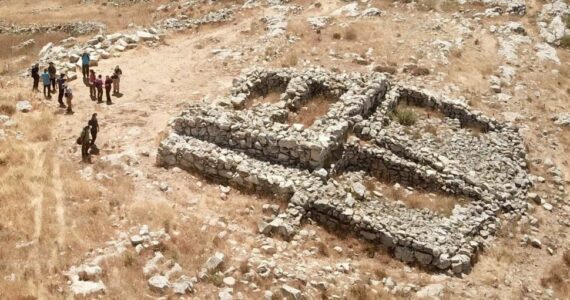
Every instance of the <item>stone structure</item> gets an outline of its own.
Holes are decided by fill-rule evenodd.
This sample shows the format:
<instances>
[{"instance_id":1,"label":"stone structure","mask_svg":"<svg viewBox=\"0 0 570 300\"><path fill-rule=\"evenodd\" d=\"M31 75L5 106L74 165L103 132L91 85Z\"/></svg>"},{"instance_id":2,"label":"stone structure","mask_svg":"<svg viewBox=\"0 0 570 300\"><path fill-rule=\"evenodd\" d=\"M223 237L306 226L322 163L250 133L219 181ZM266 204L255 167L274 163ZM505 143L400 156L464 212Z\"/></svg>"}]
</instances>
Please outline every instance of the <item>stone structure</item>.
<instances>
[{"instance_id":1,"label":"stone structure","mask_svg":"<svg viewBox=\"0 0 570 300\"><path fill-rule=\"evenodd\" d=\"M231 95L216 105L190 105L182 114L171 121L172 133L160 144L157 161L162 167L176 166L191 171L196 171L213 180L249 191L268 194L289 200L287 211L260 225L260 232L280 234L288 239L305 218L310 218L328 227L348 230L388 249L400 260L442 270L450 269L456 274L469 272L474 258L486 239L497 230L499 213L517 217L524 213L526 192L531 183L525 168L525 151L517 129L471 110L463 103L392 83L382 74L334 73L316 68L302 71L290 69L253 69L234 81ZM379 193L369 192L361 182L365 175L395 182L421 190L466 196L471 201L463 206L456 205L450 216L441 216L427 209L409 209ZM443 116L440 134L423 132L420 137L411 137L407 128L391 120L390 116L400 102L432 110ZM315 96L323 96L332 102L328 111L309 126L287 123L288 116L297 113ZM273 91L281 92L280 101L274 104L261 104L248 109L253 98L263 96ZM470 134L471 128L476 128L479 135ZM419 126L430 120L419 120Z\"/></svg>"}]
</instances>

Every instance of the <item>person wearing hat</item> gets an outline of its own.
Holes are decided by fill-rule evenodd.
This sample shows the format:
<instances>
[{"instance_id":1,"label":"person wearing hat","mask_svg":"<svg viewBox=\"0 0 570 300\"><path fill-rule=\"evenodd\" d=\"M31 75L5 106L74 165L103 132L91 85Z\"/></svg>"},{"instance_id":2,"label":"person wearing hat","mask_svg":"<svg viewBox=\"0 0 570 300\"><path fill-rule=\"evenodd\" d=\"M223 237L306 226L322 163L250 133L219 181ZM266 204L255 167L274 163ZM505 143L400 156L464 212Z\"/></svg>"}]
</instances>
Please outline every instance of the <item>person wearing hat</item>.
<instances>
[{"instance_id":1,"label":"person wearing hat","mask_svg":"<svg viewBox=\"0 0 570 300\"><path fill-rule=\"evenodd\" d=\"M48 71L50 78L52 88L51 92L55 92L56 82L57 75L57 71L53 62L49 62Z\"/></svg>"},{"instance_id":2,"label":"person wearing hat","mask_svg":"<svg viewBox=\"0 0 570 300\"><path fill-rule=\"evenodd\" d=\"M82 70L83 78L84 78L88 77L89 73L90 61L90 55L86 52L84 52L81 57L82 61Z\"/></svg>"},{"instance_id":3,"label":"person wearing hat","mask_svg":"<svg viewBox=\"0 0 570 300\"><path fill-rule=\"evenodd\" d=\"M65 78L65 74L62 73L58 79L57 78L58 94L58 101L60 105L61 108L65 108L66 107L64 103L63 102L64 93L66 85L65 84L66 80Z\"/></svg>"}]
</instances>

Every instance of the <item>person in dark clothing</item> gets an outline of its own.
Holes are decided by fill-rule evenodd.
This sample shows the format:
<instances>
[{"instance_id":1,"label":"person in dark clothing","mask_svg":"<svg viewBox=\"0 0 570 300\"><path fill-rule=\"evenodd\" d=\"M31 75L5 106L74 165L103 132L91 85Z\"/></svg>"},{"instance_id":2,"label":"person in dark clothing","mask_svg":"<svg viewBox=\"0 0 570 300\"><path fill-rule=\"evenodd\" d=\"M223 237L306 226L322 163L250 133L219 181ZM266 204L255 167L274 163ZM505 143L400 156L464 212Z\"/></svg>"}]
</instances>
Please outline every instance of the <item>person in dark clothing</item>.
<instances>
[{"instance_id":1,"label":"person in dark clothing","mask_svg":"<svg viewBox=\"0 0 570 300\"><path fill-rule=\"evenodd\" d=\"M96 79L96 75L94 71L95 70L90 70L89 74L89 78L90 96L93 101L95 101L96 97L96 85L95 87Z\"/></svg>"},{"instance_id":2,"label":"person in dark clothing","mask_svg":"<svg viewBox=\"0 0 570 300\"><path fill-rule=\"evenodd\" d=\"M106 92L106 103L107 105L111 105L112 103L111 99L111 95L110 95L113 82L113 80L108 76L107 75L104 83Z\"/></svg>"},{"instance_id":3,"label":"person in dark clothing","mask_svg":"<svg viewBox=\"0 0 570 300\"><path fill-rule=\"evenodd\" d=\"M34 91L39 92L39 88L38 88L40 76L39 73L39 64L36 63L36 64L32 66L31 73L31 75L33 79L33 86L32 91Z\"/></svg>"},{"instance_id":4,"label":"person in dark clothing","mask_svg":"<svg viewBox=\"0 0 570 300\"><path fill-rule=\"evenodd\" d=\"M95 82L95 86L97 90L97 97L98 103L102 103L103 91L103 84L102 75L98 75L98 77Z\"/></svg>"},{"instance_id":5,"label":"person in dark clothing","mask_svg":"<svg viewBox=\"0 0 570 300\"><path fill-rule=\"evenodd\" d=\"M65 84L66 80L65 78L65 74L62 73L58 79L57 78L58 94L58 101L60 105L61 108L65 108L66 106L63 101L64 94L65 88Z\"/></svg>"},{"instance_id":6,"label":"person in dark clothing","mask_svg":"<svg viewBox=\"0 0 570 300\"><path fill-rule=\"evenodd\" d=\"M82 72L83 78L85 78L89 75L90 59L90 55L86 52L84 52L81 57L82 61Z\"/></svg>"},{"instance_id":7,"label":"person in dark clothing","mask_svg":"<svg viewBox=\"0 0 570 300\"><path fill-rule=\"evenodd\" d=\"M82 131L81 135L78 142L80 142L82 147L82 162L87 163L91 163L91 160L89 152L90 144L90 126L85 126Z\"/></svg>"},{"instance_id":8,"label":"person in dark clothing","mask_svg":"<svg viewBox=\"0 0 570 300\"><path fill-rule=\"evenodd\" d=\"M52 89L51 92L55 92L56 85L57 71L52 61L49 63L48 72L50 77L51 85Z\"/></svg>"},{"instance_id":9,"label":"person in dark clothing","mask_svg":"<svg viewBox=\"0 0 570 300\"><path fill-rule=\"evenodd\" d=\"M92 146L96 144L95 143L99 129L99 127L97 117L97 113L95 113L91 116L93 117L88 121L88 125L90 126L90 131L92 139L91 140L91 147L94 147Z\"/></svg>"},{"instance_id":10,"label":"person in dark clothing","mask_svg":"<svg viewBox=\"0 0 570 300\"><path fill-rule=\"evenodd\" d=\"M113 81L113 94L115 95L120 93L120 80L122 75L122 71L119 67L118 64L114 70L112 77L111 77Z\"/></svg>"},{"instance_id":11,"label":"person in dark clothing","mask_svg":"<svg viewBox=\"0 0 570 300\"><path fill-rule=\"evenodd\" d=\"M50 97L51 99L50 82L51 82L50 77L48 71L48 69L44 69L44 73L41 76L43 84L43 92L45 97L49 99Z\"/></svg>"}]
</instances>

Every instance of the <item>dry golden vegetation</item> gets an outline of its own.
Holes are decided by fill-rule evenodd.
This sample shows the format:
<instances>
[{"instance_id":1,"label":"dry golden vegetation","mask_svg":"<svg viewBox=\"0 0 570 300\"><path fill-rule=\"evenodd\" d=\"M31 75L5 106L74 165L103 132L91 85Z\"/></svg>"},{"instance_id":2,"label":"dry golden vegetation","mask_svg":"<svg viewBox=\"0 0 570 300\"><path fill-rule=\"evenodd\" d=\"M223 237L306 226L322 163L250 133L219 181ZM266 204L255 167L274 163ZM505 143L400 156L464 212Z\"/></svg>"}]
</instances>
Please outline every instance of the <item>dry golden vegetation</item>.
<instances>
[{"instance_id":1,"label":"dry golden vegetation","mask_svg":"<svg viewBox=\"0 0 570 300\"><path fill-rule=\"evenodd\" d=\"M564 250L562 253L561 262L555 264L550 267L547 274L543 275L541 279L541 285L546 288L552 288L556 293L560 297L565 297L570 295L570 250Z\"/></svg>"},{"instance_id":2,"label":"dry golden vegetation","mask_svg":"<svg viewBox=\"0 0 570 300\"><path fill-rule=\"evenodd\" d=\"M112 32L126 29L128 25L132 23L138 25L146 26L150 25L157 20L163 17L165 13L156 12L156 7L162 3L167 3L167 0L158 0L139 3L135 5L120 6L104 5L108 1L95 1L95 3L87 4L74 0L59 0L35 1L5 0L0 8L0 19L8 23L20 24L24 25L29 24L58 24L83 21L97 21L105 24L108 31Z\"/></svg>"},{"instance_id":3,"label":"dry golden vegetation","mask_svg":"<svg viewBox=\"0 0 570 300\"><path fill-rule=\"evenodd\" d=\"M263 96L255 97L246 101L245 108L251 108L261 104L270 104L277 103L280 99L280 93L278 92L269 92L269 93Z\"/></svg>"},{"instance_id":4,"label":"dry golden vegetation","mask_svg":"<svg viewBox=\"0 0 570 300\"><path fill-rule=\"evenodd\" d=\"M331 100L326 98L325 96L318 96L306 101L308 102L295 113L289 113L288 123L291 124L300 123L298 124L303 124L305 128L309 127L319 118L324 116L327 112L331 104Z\"/></svg>"},{"instance_id":5,"label":"dry golden vegetation","mask_svg":"<svg viewBox=\"0 0 570 300\"><path fill-rule=\"evenodd\" d=\"M396 201L400 201L410 208L419 209L428 209L445 216L450 216L455 205L460 205L467 200L457 196L439 193L414 190L415 191L409 191L402 187L395 187L395 186L383 183L374 178L369 177L365 179L364 184L369 192L378 191L384 195L389 200Z\"/></svg>"},{"instance_id":6,"label":"dry golden vegetation","mask_svg":"<svg viewBox=\"0 0 570 300\"><path fill-rule=\"evenodd\" d=\"M12 74L21 71L29 66L34 62L37 55L43 46L50 42L58 42L70 36L66 34L59 32L54 33L34 34L18 35L0 34L0 44L3 45L0 49L0 75ZM27 47L20 49L13 49L12 47L30 39L34 39L35 43Z\"/></svg>"}]
</instances>

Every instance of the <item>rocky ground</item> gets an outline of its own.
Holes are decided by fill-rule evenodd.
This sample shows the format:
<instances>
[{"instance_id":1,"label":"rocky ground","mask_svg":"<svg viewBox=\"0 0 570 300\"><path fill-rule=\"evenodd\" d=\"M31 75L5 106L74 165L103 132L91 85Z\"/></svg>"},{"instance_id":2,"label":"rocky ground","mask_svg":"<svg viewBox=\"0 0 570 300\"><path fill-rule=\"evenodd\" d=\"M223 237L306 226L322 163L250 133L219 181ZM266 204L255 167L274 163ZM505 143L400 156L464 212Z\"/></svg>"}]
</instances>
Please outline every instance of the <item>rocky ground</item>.
<instances>
[{"instance_id":1,"label":"rocky ground","mask_svg":"<svg viewBox=\"0 0 570 300\"><path fill-rule=\"evenodd\" d=\"M153 21L117 28L100 18L45 23L27 19L27 11L9 11L15 1L1 1L0 38L9 37L15 48L2 56L2 65L11 64L0 78L0 237L4 240L0 256L0 299L53 299L77 297L123 299L187 298L192 299L381 299L403 298L454 299L568 299L570 280L569 228L570 132L570 10L567 1L372 1L357 2L321 1L111 1L104 6L124 12L146 6ZM259 233L259 221L287 208L287 202L270 196L243 192L234 187L217 184L197 172L161 168L156 165L159 142L164 139L168 122L191 104L211 104L230 95L234 78L251 68L291 67L301 70L318 66L333 72L384 72L391 81L428 90L445 97L454 98L502 122L519 127L527 155L525 162L532 186L524 199L526 213L515 219L501 218L496 234L488 236L470 271L459 275L397 260L394 254L345 231L330 231L309 219L288 240ZM109 106L93 103L81 79L70 82L75 94L75 115L64 115L54 99L48 100L29 92L30 78L21 76L27 66L11 65L18 61L53 62L71 78L78 76L77 55L88 50L97 61L92 68L106 75L118 64L123 69L122 96ZM388 130L390 139L409 135L412 149L434 153L462 153L454 143L464 131L452 120L416 111L418 132L395 123ZM101 152L90 166L82 164L75 139L93 112L99 115L101 130L98 141ZM30 10L39 14L62 14L61 5L68 5L70 11L101 9L101 1L66 2L50 1ZM384 182L381 193L392 196L424 192ZM48 42L40 37L50 31L62 31L66 34ZM107 24L100 32L84 25ZM468 159L469 164L455 166L459 170L477 163ZM273 101L270 94L257 101ZM440 197L426 194L422 201ZM434 141L447 141L442 147ZM28 46L34 53L22 51Z\"/></svg>"}]
</instances>

